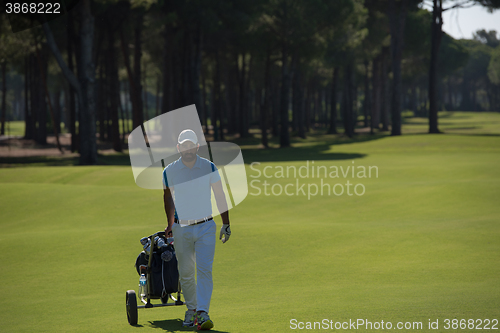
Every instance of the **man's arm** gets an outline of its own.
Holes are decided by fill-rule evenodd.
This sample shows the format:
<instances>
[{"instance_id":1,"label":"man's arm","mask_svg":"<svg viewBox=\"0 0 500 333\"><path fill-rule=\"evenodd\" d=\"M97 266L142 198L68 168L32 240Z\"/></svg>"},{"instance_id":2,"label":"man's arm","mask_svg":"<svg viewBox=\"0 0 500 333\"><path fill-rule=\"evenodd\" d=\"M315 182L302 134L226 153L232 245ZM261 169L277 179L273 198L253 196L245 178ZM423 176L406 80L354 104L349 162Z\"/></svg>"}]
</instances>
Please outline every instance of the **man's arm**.
<instances>
[{"instance_id":1,"label":"man's arm","mask_svg":"<svg viewBox=\"0 0 500 333\"><path fill-rule=\"evenodd\" d=\"M175 214L175 209L174 202L172 196L171 190L167 187L168 188L164 188L164 207L168 223L168 225L166 229L165 230L167 237L171 234L171 230L174 222Z\"/></svg>"},{"instance_id":2,"label":"man's arm","mask_svg":"<svg viewBox=\"0 0 500 333\"><path fill-rule=\"evenodd\" d=\"M224 225L229 225L229 217L227 203L223 189L221 181L220 180L216 182L211 184L212 190L213 190L217 205L217 207L220 213Z\"/></svg>"}]
</instances>

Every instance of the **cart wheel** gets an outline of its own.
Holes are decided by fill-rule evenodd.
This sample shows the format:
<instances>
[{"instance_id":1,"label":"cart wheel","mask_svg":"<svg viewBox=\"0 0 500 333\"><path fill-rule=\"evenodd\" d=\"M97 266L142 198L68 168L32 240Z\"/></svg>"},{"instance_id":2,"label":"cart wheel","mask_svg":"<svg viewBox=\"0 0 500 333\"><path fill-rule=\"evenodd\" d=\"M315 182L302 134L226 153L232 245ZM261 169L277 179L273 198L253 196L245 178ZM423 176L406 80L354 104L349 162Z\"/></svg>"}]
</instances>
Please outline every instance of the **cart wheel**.
<instances>
[{"instance_id":1,"label":"cart wheel","mask_svg":"<svg viewBox=\"0 0 500 333\"><path fill-rule=\"evenodd\" d=\"M128 290L126 293L126 304L127 318L130 325L137 325L138 320L137 299L136 294L134 290Z\"/></svg>"}]
</instances>

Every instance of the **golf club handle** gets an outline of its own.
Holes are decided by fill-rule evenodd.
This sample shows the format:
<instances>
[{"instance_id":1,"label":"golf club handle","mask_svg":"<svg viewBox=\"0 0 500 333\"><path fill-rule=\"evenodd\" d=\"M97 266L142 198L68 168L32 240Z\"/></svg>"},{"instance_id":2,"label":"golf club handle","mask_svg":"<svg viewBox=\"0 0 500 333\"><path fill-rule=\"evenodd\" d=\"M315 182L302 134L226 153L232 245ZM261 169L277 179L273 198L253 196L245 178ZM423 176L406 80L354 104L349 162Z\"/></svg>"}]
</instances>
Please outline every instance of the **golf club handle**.
<instances>
[{"instance_id":1,"label":"golf club handle","mask_svg":"<svg viewBox=\"0 0 500 333\"><path fill-rule=\"evenodd\" d=\"M155 240L153 239L157 236L161 236L165 237L165 231L159 231L147 237L150 238L151 240Z\"/></svg>"}]
</instances>

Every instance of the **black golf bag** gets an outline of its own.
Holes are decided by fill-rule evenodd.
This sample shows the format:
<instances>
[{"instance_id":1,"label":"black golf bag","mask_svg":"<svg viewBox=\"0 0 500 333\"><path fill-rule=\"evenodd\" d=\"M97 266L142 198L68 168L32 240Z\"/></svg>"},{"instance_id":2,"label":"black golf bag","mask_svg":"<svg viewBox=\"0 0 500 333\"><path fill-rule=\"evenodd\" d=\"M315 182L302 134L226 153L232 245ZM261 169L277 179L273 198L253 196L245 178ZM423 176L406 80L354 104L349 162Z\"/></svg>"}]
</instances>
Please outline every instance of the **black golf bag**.
<instances>
[{"instance_id":1,"label":"black golf bag","mask_svg":"<svg viewBox=\"0 0 500 333\"><path fill-rule=\"evenodd\" d=\"M127 290L126 295L126 303L127 319L130 325L137 325L138 319L138 309L143 308L165 307L172 306L181 306L186 304L181 299L181 289L179 281L179 276L175 251L173 244L173 238L166 238L163 230L146 237L143 237L140 241L144 249L137 258L135 264L137 272L140 276L139 294L136 294L135 290ZM151 303L151 299L160 299L162 304L155 304ZM137 306L137 299L145 305ZM146 277L145 282L142 277L142 273ZM174 303L168 303L170 298Z\"/></svg>"},{"instance_id":2,"label":"black golf bag","mask_svg":"<svg viewBox=\"0 0 500 333\"><path fill-rule=\"evenodd\" d=\"M168 294L172 294L178 291L179 285L179 276L176 257L174 248L172 244L158 248L155 243L152 255L151 272L151 297L159 297L163 298ZM140 265L148 267L149 255L143 250L137 258L135 266L139 276L141 273Z\"/></svg>"}]
</instances>

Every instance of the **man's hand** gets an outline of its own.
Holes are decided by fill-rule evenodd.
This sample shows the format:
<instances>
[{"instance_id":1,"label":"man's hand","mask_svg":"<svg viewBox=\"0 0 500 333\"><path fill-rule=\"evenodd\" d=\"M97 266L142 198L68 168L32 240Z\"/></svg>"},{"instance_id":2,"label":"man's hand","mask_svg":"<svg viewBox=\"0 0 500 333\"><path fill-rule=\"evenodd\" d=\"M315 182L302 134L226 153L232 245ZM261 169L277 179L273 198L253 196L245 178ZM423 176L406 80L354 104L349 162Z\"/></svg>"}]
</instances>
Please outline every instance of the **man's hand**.
<instances>
[{"instance_id":1,"label":"man's hand","mask_svg":"<svg viewBox=\"0 0 500 333\"><path fill-rule=\"evenodd\" d=\"M166 237L172 237L172 226L169 225L169 227L168 225L166 229L165 227L165 233Z\"/></svg>"},{"instance_id":2,"label":"man's hand","mask_svg":"<svg viewBox=\"0 0 500 333\"><path fill-rule=\"evenodd\" d=\"M223 224L220 231L220 238L218 239L221 239L223 244L224 243L227 242L231 234L230 225L228 224ZM226 237L222 238L224 234L225 236Z\"/></svg>"},{"instance_id":3,"label":"man's hand","mask_svg":"<svg viewBox=\"0 0 500 333\"><path fill-rule=\"evenodd\" d=\"M172 193L170 188L164 188L164 205L165 211L167 218L167 228L165 228L165 233L166 237L172 237L172 226L174 222L175 218L175 206L173 200Z\"/></svg>"}]
</instances>

